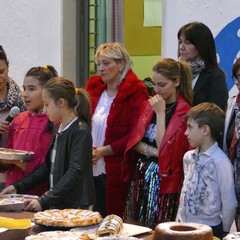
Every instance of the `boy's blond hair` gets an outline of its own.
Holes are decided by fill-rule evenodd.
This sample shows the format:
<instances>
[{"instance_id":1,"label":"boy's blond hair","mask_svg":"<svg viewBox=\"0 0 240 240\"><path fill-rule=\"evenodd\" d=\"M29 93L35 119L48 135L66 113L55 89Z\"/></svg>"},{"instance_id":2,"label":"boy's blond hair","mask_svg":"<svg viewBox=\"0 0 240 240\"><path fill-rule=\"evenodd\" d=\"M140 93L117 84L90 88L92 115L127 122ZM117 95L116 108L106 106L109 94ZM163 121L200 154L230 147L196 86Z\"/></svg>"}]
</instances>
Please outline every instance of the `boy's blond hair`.
<instances>
[{"instance_id":1,"label":"boy's blond hair","mask_svg":"<svg viewBox=\"0 0 240 240\"><path fill-rule=\"evenodd\" d=\"M225 115L224 111L219 107L216 104L208 102L204 102L197 105L192 108L187 112L186 116L186 120L191 119L193 119L196 123L197 121L198 126L201 127L205 125L208 125L210 129L211 133L211 137L215 140L217 140L220 136L222 132L224 127Z\"/></svg>"}]
</instances>

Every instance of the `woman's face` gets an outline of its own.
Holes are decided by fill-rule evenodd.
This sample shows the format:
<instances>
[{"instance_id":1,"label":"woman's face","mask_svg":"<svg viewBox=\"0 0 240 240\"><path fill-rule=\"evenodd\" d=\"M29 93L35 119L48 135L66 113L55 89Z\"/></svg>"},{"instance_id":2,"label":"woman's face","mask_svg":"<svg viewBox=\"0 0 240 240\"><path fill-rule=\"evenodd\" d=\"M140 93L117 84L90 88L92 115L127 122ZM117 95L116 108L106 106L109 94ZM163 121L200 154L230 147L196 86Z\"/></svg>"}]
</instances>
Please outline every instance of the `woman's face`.
<instances>
[{"instance_id":1,"label":"woman's face","mask_svg":"<svg viewBox=\"0 0 240 240\"><path fill-rule=\"evenodd\" d=\"M237 72L236 76L237 76L239 80L236 79L235 82L236 88L237 86L239 93L240 91L240 68Z\"/></svg>"},{"instance_id":2,"label":"woman's face","mask_svg":"<svg viewBox=\"0 0 240 240\"><path fill-rule=\"evenodd\" d=\"M177 92L176 90L179 85L179 80L173 81L165 77L161 74L154 71L152 72L152 76L154 87L154 89L155 93L160 95L165 100L166 104L176 102L177 96Z\"/></svg>"},{"instance_id":3,"label":"woman's face","mask_svg":"<svg viewBox=\"0 0 240 240\"><path fill-rule=\"evenodd\" d=\"M180 59L187 62L192 61L194 61L200 58L199 53L196 47L186 39L184 35L182 34L179 39L178 46L179 55Z\"/></svg>"},{"instance_id":4,"label":"woman's face","mask_svg":"<svg viewBox=\"0 0 240 240\"><path fill-rule=\"evenodd\" d=\"M113 59L102 56L99 56L97 60L98 60L98 65L97 63L99 75L101 76L103 81L106 83L114 82L118 82L120 78L121 74L122 71L124 66L123 63L118 63L114 60Z\"/></svg>"},{"instance_id":5,"label":"woman's face","mask_svg":"<svg viewBox=\"0 0 240 240\"><path fill-rule=\"evenodd\" d=\"M8 67L6 63L6 61L2 60L0 60L0 91L4 90L6 88L8 77Z\"/></svg>"},{"instance_id":6,"label":"woman's face","mask_svg":"<svg viewBox=\"0 0 240 240\"><path fill-rule=\"evenodd\" d=\"M26 78L25 76L23 87L23 93L22 95L26 105L27 109L33 112L38 112L42 110L43 109L42 92L42 86L37 78L36 78L32 76L27 76Z\"/></svg>"}]
</instances>

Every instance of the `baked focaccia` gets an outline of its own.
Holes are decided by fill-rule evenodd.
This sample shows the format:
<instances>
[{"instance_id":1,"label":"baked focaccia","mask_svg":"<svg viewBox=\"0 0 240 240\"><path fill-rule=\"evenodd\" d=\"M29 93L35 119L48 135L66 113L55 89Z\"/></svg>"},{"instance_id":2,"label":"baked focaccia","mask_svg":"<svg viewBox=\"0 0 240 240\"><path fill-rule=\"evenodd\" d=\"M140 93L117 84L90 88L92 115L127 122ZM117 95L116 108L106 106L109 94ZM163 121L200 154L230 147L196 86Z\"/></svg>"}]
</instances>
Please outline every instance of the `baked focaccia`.
<instances>
[{"instance_id":1,"label":"baked focaccia","mask_svg":"<svg viewBox=\"0 0 240 240\"><path fill-rule=\"evenodd\" d=\"M43 225L47 226L62 227L77 227L86 226L90 225L97 224L102 221L102 218L99 212L94 212L90 210L76 209L66 209L62 210L56 209L50 209L52 210L47 210L35 213L32 220L34 223Z\"/></svg>"},{"instance_id":2,"label":"baked focaccia","mask_svg":"<svg viewBox=\"0 0 240 240\"><path fill-rule=\"evenodd\" d=\"M114 214L112 214L105 217L97 230L96 234L97 236L110 235L117 234L121 231L123 226L123 222L122 218Z\"/></svg>"},{"instance_id":3,"label":"baked focaccia","mask_svg":"<svg viewBox=\"0 0 240 240\"><path fill-rule=\"evenodd\" d=\"M46 232L42 232L36 235L32 235L25 238L25 240L90 240L89 236L86 234L77 232L63 231L48 231Z\"/></svg>"}]
</instances>

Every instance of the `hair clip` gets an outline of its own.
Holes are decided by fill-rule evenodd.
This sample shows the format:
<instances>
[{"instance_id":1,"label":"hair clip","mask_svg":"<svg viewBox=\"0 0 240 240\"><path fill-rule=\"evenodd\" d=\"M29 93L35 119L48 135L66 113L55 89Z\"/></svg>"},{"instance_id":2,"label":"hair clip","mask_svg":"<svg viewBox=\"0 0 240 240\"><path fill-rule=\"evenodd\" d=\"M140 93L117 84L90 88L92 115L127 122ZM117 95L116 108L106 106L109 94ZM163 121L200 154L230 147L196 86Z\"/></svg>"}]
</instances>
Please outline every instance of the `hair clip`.
<instances>
[{"instance_id":1,"label":"hair clip","mask_svg":"<svg viewBox=\"0 0 240 240\"><path fill-rule=\"evenodd\" d=\"M45 65L43 66L42 67L42 68L47 69L49 68L47 67L49 66Z\"/></svg>"},{"instance_id":2,"label":"hair clip","mask_svg":"<svg viewBox=\"0 0 240 240\"><path fill-rule=\"evenodd\" d=\"M79 89L77 88L75 88L75 95L78 95L79 93Z\"/></svg>"}]
</instances>

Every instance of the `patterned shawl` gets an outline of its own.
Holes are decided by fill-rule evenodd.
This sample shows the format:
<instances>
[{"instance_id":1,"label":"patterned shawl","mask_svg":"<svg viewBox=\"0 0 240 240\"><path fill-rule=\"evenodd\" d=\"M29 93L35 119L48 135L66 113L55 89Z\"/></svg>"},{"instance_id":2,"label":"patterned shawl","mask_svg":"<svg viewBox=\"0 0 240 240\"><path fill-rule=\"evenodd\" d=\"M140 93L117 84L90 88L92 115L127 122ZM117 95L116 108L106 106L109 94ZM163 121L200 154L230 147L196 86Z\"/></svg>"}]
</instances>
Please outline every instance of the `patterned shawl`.
<instances>
[{"instance_id":1,"label":"patterned shawl","mask_svg":"<svg viewBox=\"0 0 240 240\"><path fill-rule=\"evenodd\" d=\"M14 106L18 106L19 107L21 112L26 110L24 102L21 96L21 92L20 87L16 84L14 80L13 80L9 77L8 76L7 89L7 94L3 101L0 101L0 112L5 110L10 109Z\"/></svg>"}]
</instances>

